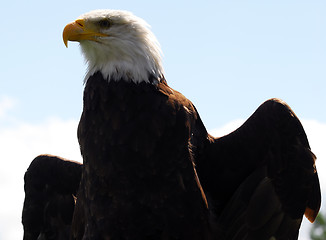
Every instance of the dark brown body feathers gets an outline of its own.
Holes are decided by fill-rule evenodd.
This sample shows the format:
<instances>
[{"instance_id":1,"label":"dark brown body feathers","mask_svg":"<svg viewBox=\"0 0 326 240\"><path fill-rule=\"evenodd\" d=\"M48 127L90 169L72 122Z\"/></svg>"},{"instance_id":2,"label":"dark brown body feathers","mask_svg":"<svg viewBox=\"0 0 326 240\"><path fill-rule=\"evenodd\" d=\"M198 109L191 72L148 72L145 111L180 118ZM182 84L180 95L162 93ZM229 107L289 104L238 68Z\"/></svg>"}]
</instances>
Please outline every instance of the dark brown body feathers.
<instances>
[{"instance_id":1,"label":"dark brown body feathers","mask_svg":"<svg viewBox=\"0 0 326 240\"><path fill-rule=\"evenodd\" d=\"M107 82L98 71L88 79L84 94L84 107L78 130L78 137L84 161L71 230L67 229L72 239L161 239L200 240L205 239L228 240L267 240L273 237L278 240L296 240L304 212L310 220L314 220L320 208L320 191L318 177L314 163L315 159L301 124L291 109L283 102L277 99L271 99L262 104L257 110L240 128L228 135L216 139L208 134L193 104L180 93L172 89L162 80L159 84L143 83L138 84L124 80ZM27 219L31 219L25 210L32 201L28 199L28 180L25 175L26 187L26 196L23 214L24 226L33 226ZM25 227L25 236L32 227ZM39 209L41 215L43 210Z\"/></svg>"},{"instance_id":2,"label":"dark brown body feathers","mask_svg":"<svg viewBox=\"0 0 326 240\"><path fill-rule=\"evenodd\" d=\"M78 134L84 162L84 170L76 208L76 214L81 211L82 218L78 218L73 225L77 233L82 235L88 239L96 239L100 236L111 239L188 239L192 236L198 238L204 236L208 229L207 209L196 179L191 152L188 146L191 134L191 129L197 119L191 103L186 101L180 102L181 94L169 88L164 82L157 85L143 83L137 84L124 81L104 82L99 72L89 79L85 88L84 97L84 109L78 129Z\"/></svg>"}]
</instances>

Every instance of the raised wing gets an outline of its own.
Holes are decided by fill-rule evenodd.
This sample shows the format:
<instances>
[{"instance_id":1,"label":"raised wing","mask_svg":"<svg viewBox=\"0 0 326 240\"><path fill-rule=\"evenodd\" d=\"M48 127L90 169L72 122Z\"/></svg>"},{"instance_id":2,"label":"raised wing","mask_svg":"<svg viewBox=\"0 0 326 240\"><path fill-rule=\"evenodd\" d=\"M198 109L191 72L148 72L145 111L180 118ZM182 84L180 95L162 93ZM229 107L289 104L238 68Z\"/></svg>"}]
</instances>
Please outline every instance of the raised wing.
<instances>
[{"instance_id":1,"label":"raised wing","mask_svg":"<svg viewBox=\"0 0 326 240\"><path fill-rule=\"evenodd\" d=\"M81 176L81 164L76 162L65 160L56 156L40 155L33 160L25 174L24 178L25 182L25 198L22 216L22 221L24 229L24 240L45 239L69 239L72 217L75 205L75 196L78 189Z\"/></svg>"},{"instance_id":2,"label":"raised wing","mask_svg":"<svg viewBox=\"0 0 326 240\"><path fill-rule=\"evenodd\" d=\"M315 155L311 152L305 132L300 122L290 107L280 100L276 99L271 99L262 104L256 111L240 128L228 135L217 139L211 138L202 151L202 155L197 156L197 169L200 180L208 199L210 208L216 216L219 235L219 239L234 240L297 239L299 229L303 214L312 222L317 216L320 206L320 190L318 177L315 165Z\"/></svg>"}]
</instances>

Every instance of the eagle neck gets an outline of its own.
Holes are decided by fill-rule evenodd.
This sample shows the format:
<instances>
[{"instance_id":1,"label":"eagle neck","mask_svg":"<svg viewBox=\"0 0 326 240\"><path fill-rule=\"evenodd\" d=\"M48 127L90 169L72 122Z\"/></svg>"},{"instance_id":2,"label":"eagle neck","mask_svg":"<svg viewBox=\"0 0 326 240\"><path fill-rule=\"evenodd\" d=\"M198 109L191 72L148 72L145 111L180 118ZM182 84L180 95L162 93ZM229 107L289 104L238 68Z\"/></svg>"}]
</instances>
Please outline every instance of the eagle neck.
<instances>
[{"instance_id":1,"label":"eagle neck","mask_svg":"<svg viewBox=\"0 0 326 240\"><path fill-rule=\"evenodd\" d=\"M141 80L135 81L133 78L126 75L114 77L110 77L105 75L102 71L97 71L95 72L89 76L86 76L84 83L85 85L90 81L95 78L97 79L101 79L104 81L108 82L108 83L112 81L115 82L121 82L119 81L126 82L134 83L138 84L143 82L144 83L151 84L156 86L159 84L157 83L166 82L164 76L157 76L153 74L149 73L146 74L146 77Z\"/></svg>"}]
</instances>

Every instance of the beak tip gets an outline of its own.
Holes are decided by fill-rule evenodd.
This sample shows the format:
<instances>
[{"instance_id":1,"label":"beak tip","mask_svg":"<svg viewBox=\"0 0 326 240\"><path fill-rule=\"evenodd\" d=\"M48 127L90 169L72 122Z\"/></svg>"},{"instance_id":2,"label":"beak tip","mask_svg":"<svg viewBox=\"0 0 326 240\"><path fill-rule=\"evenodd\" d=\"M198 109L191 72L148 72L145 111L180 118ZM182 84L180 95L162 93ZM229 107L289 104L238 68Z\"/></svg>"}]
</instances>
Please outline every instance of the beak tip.
<instances>
[{"instance_id":1,"label":"beak tip","mask_svg":"<svg viewBox=\"0 0 326 240\"><path fill-rule=\"evenodd\" d=\"M74 23L69 23L71 24L67 24L64 29L62 35L63 40L64 44L66 47L67 49L68 47L68 41L70 40L71 32L73 31L74 27Z\"/></svg>"},{"instance_id":2,"label":"beak tip","mask_svg":"<svg viewBox=\"0 0 326 240\"><path fill-rule=\"evenodd\" d=\"M62 38L63 36L63 41L65 46L68 47L68 39L65 33L65 32L64 30L63 34Z\"/></svg>"}]
</instances>

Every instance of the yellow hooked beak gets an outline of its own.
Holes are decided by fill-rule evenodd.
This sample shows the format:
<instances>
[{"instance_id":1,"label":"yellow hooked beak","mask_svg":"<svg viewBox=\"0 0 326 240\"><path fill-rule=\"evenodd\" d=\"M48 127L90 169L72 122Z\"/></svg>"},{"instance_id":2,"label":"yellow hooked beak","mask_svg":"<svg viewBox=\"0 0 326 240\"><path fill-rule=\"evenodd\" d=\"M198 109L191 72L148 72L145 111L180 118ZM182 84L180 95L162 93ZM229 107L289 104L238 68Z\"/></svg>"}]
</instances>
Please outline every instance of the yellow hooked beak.
<instances>
[{"instance_id":1,"label":"yellow hooked beak","mask_svg":"<svg viewBox=\"0 0 326 240\"><path fill-rule=\"evenodd\" d=\"M68 47L68 41L75 41L88 40L97 41L97 37L103 37L108 35L101 33L100 33L96 31L96 29L89 28L85 26L85 22L83 19L79 19L75 21L66 25L63 31L63 40L66 47Z\"/></svg>"}]
</instances>

